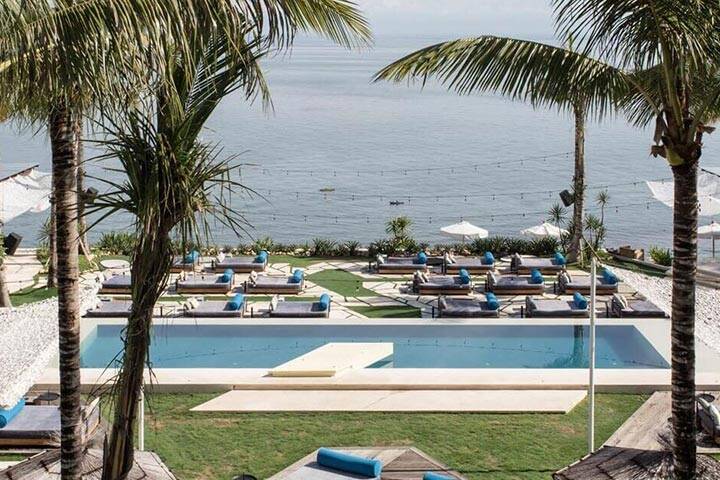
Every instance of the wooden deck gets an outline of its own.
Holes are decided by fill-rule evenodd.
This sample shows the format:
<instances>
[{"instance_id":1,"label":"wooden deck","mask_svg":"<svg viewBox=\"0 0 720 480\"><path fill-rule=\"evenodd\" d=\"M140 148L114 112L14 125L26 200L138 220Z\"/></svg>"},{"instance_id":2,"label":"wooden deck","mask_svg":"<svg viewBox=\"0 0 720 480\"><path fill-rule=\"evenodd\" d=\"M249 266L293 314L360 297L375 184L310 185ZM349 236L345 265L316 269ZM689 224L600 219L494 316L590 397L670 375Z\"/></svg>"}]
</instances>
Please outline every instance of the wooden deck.
<instances>
[{"instance_id":1,"label":"wooden deck","mask_svg":"<svg viewBox=\"0 0 720 480\"><path fill-rule=\"evenodd\" d=\"M603 445L629 449L650 450L667 450L671 436L670 422L671 414L671 392L655 392ZM720 447L714 444L710 438L699 431L698 436L698 453L720 453ZM720 405L720 401L716 400L716 404ZM712 393L717 397L718 393Z\"/></svg>"}]
</instances>

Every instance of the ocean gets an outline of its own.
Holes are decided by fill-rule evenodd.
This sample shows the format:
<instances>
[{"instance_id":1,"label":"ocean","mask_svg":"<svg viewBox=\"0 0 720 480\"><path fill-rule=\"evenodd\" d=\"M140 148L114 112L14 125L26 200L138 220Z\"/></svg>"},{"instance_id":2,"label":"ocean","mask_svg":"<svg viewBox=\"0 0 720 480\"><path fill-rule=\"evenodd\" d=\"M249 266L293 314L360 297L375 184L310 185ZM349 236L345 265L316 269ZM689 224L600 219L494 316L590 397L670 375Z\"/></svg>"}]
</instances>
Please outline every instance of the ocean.
<instances>
[{"instance_id":1,"label":"ocean","mask_svg":"<svg viewBox=\"0 0 720 480\"><path fill-rule=\"evenodd\" d=\"M274 108L264 111L259 104L248 104L240 93L226 97L209 121L202 138L223 148L221 155L238 157L240 181L253 191L233 197L233 208L246 217L250 227L240 237L219 225L214 225L212 242L231 245L269 236L280 242L305 242L317 238L368 242L385 236L384 224L390 218L404 214L412 219L414 238L432 243L450 241L440 235L440 227L465 219L497 235L518 235L520 230L543 222L561 190L569 187L573 176L573 119L567 113L533 107L491 95L458 96L437 85L371 83L372 75L381 67L415 49L444 39L379 37L372 48L352 52L319 40L299 39L291 53L272 56L264 62ZM670 246L672 211L652 198L644 181L671 177L666 161L649 156L652 132L632 127L619 117L588 124L586 149L588 212L601 213L594 199L605 188L611 197L605 209L607 245ZM17 126L5 125L0 130L0 153L3 174L34 164L49 172L49 143L44 130L19 132ZM28 214L6 224L4 230L23 234L26 245L35 244L39 227L48 213ZM707 137L702 167L719 170L720 135ZM91 235L96 239L102 232L132 228L130 218L117 214L96 226ZM93 161L86 166L93 175L111 176ZM709 253L710 241L700 241L704 255Z\"/></svg>"}]
</instances>

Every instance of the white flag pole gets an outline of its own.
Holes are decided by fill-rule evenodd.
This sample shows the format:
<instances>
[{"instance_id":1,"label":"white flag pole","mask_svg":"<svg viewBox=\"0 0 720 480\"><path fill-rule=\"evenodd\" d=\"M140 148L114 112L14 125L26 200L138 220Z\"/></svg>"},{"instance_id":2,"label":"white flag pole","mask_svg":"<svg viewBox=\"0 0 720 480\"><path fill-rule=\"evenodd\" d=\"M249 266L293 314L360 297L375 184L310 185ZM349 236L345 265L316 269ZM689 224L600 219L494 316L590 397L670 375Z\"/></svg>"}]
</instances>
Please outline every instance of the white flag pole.
<instances>
[{"instance_id":1,"label":"white flag pole","mask_svg":"<svg viewBox=\"0 0 720 480\"><path fill-rule=\"evenodd\" d=\"M596 306L596 259L593 254L591 262L590 299L590 321L589 344L589 384L588 391L589 401L588 424L588 453L592 453L595 450L594 445L595 423L595 345L596 341L595 336Z\"/></svg>"},{"instance_id":2,"label":"white flag pole","mask_svg":"<svg viewBox=\"0 0 720 480\"><path fill-rule=\"evenodd\" d=\"M144 451L144 396L144 388L142 385L140 389L139 401L138 424L138 451Z\"/></svg>"}]
</instances>

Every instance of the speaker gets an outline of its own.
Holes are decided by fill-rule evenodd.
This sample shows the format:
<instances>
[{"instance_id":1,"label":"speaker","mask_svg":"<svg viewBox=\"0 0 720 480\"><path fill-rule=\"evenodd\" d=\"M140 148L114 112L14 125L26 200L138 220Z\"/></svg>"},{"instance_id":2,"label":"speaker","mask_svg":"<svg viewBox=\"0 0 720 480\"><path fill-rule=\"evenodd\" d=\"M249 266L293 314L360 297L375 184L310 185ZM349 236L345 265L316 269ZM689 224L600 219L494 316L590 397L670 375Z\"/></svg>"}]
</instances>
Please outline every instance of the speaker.
<instances>
[{"instance_id":1,"label":"speaker","mask_svg":"<svg viewBox=\"0 0 720 480\"><path fill-rule=\"evenodd\" d=\"M559 195L565 207L567 207L571 206L574 202L574 197L572 193L571 192L567 190L563 190Z\"/></svg>"},{"instance_id":2,"label":"speaker","mask_svg":"<svg viewBox=\"0 0 720 480\"><path fill-rule=\"evenodd\" d=\"M13 232L4 237L3 244L4 248L7 255L14 255L16 252L21 242L22 238L21 236Z\"/></svg>"},{"instance_id":3,"label":"speaker","mask_svg":"<svg viewBox=\"0 0 720 480\"><path fill-rule=\"evenodd\" d=\"M92 187L90 187L83 192L82 197L84 203L88 204L92 204L96 198L98 194L98 190Z\"/></svg>"}]
</instances>

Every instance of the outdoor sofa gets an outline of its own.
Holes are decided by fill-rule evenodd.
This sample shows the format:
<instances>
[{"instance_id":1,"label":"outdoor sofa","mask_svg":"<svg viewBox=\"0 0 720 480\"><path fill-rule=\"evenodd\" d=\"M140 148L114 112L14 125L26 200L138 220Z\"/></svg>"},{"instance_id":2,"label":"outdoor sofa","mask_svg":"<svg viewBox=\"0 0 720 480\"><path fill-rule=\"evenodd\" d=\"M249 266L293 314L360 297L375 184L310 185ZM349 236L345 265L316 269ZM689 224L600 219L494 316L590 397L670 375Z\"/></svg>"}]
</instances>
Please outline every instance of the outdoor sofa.
<instances>
[{"instance_id":1,"label":"outdoor sofa","mask_svg":"<svg viewBox=\"0 0 720 480\"><path fill-rule=\"evenodd\" d=\"M438 317L443 318L474 318L478 317L491 318L499 317L500 302L493 293L486 293L486 300L482 300L471 298L451 298L444 296L440 296L438 300Z\"/></svg>"},{"instance_id":2,"label":"outdoor sofa","mask_svg":"<svg viewBox=\"0 0 720 480\"><path fill-rule=\"evenodd\" d=\"M246 304L244 294L237 294L227 300L211 300L199 301L196 299L190 299L185 303L183 311L184 316L188 317L203 318L238 318L243 317L246 309Z\"/></svg>"},{"instance_id":3,"label":"outdoor sofa","mask_svg":"<svg viewBox=\"0 0 720 480\"><path fill-rule=\"evenodd\" d=\"M268 264L269 258L268 252L263 250L259 252L256 256L242 256L234 257L221 254L215 259L212 261L211 268L217 272L223 272L227 269L231 269L236 273L240 273L261 272L266 270Z\"/></svg>"},{"instance_id":4,"label":"outdoor sofa","mask_svg":"<svg viewBox=\"0 0 720 480\"><path fill-rule=\"evenodd\" d=\"M472 279L467 271L462 270L459 275L429 275L424 272L417 272L413 275L412 286L413 292L422 295L467 295L472 293L473 287Z\"/></svg>"},{"instance_id":5,"label":"outdoor sofa","mask_svg":"<svg viewBox=\"0 0 720 480\"><path fill-rule=\"evenodd\" d=\"M529 276L516 276L512 275L508 276L501 276L489 271L486 277L485 288L485 292L492 292L498 295L543 295L545 288L544 280L541 275Z\"/></svg>"},{"instance_id":6,"label":"outdoor sofa","mask_svg":"<svg viewBox=\"0 0 720 480\"><path fill-rule=\"evenodd\" d=\"M558 274L556 285L556 293L565 294L572 294L578 292L584 295L589 295L591 288L591 276L579 275L572 276L566 270ZM619 281L615 275L606 270L600 275L596 275L596 293L599 295L610 295L618 291Z\"/></svg>"},{"instance_id":7,"label":"outdoor sofa","mask_svg":"<svg viewBox=\"0 0 720 480\"><path fill-rule=\"evenodd\" d=\"M589 317L588 300L578 293L574 295L573 299L568 300L562 299L537 299L532 296L527 296L525 300L525 306L521 308L521 317L528 317L532 318L536 317L555 318L582 317Z\"/></svg>"},{"instance_id":8,"label":"outdoor sofa","mask_svg":"<svg viewBox=\"0 0 720 480\"><path fill-rule=\"evenodd\" d=\"M376 273L381 274L412 274L418 271L427 271L427 256L424 252L420 252L416 257L395 257L385 256L378 254L376 258Z\"/></svg>"},{"instance_id":9,"label":"outdoor sofa","mask_svg":"<svg viewBox=\"0 0 720 480\"><path fill-rule=\"evenodd\" d=\"M523 257L516 253L511 256L511 271L520 274L526 274L536 269L545 274L556 274L566 269L566 261L563 255L559 253L550 258L528 257Z\"/></svg>"},{"instance_id":10,"label":"outdoor sofa","mask_svg":"<svg viewBox=\"0 0 720 480\"><path fill-rule=\"evenodd\" d=\"M295 269L292 275L284 276L257 275L257 272L252 272L247 280L243 283L243 289L245 293L260 294L276 294L295 295L299 294L303 291L305 286L304 273L302 269Z\"/></svg>"},{"instance_id":11,"label":"outdoor sofa","mask_svg":"<svg viewBox=\"0 0 720 480\"><path fill-rule=\"evenodd\" d=\"M623 318L663 318L667 317L666 313L653 303L647 300L635 299L629 299L625 296L621 294L613 294L609 303L609 307L608 316Z\"/></svg>"},{"instance_id":12,"label":"outdoor sofa","mask_svg":"<svg viewBox=\"0 0 720 480\"><path fill-rule=\"evenodd\" d=\"M99 299L95 307L89 310L85 313L84 317L89 318L125 318L129 317L132 306L132 300ZM177 307L159 303L154 306L154 316L165 316L174 314Z\"/></svg>"},{"instance_id":13,"label":"outdoor sofa","mask_svg":"<svg viewBox=\"0 0 720 480\"><path fill-rule=\"evenodd\" d=\"M280 299L276 296L271 300L269 313L270 317L293 318L325 318L329 317L331 300L330 296L324 292L320 297L318 301L288 301Z\"/></svg>"},{"instance_id":14,"label":"outdoor sofa","mask_svg":"<svg viewBox=\"0 0 720 480\"><path fill-rule=\"evenodd\" d=\"M200 253L194 249L193 251L183 256L179 256L174 258L173 263L170 269L170 272L175 273L185 272L189 271L193 271L200 266Z\"/></svg>"},{"instance_id":15,"label":"outdoor sofa","mask_svg":"<svg viewBox=\"0 0 720 480\"><path fill-rule=\"evenodd\" d=\"M234 272L229 269L222 274L199 274L189 275L176 280L176 292L180 294L227 294L232 290L233 286Z\"/></svg>"},{"instance_id":16,"label":"outdoor sofa","mask_svg":"<svg viewBox=\"0 0 720 480\"><path fill-rule=\"evenodd\" d=\"M124 274L118 274L107 277L102 283L98 293L103 294L131 294L131 276Z\"/></svg>"},{"instance_id":17,"label":"outdoor sofa","mask_svg":"<svg viewBox=\"0 0 720 480\"><path fill-rule=\"evenodd\" d=\"M457 274L461 270L465 270L472 274L482 274L495 269L495 259L491 252L486 252L483 256L477 257L465 257L457 256L457 257L450 253L446 253L444 256L443 271L447 274Z\"/></svg>"}]
</instances>

